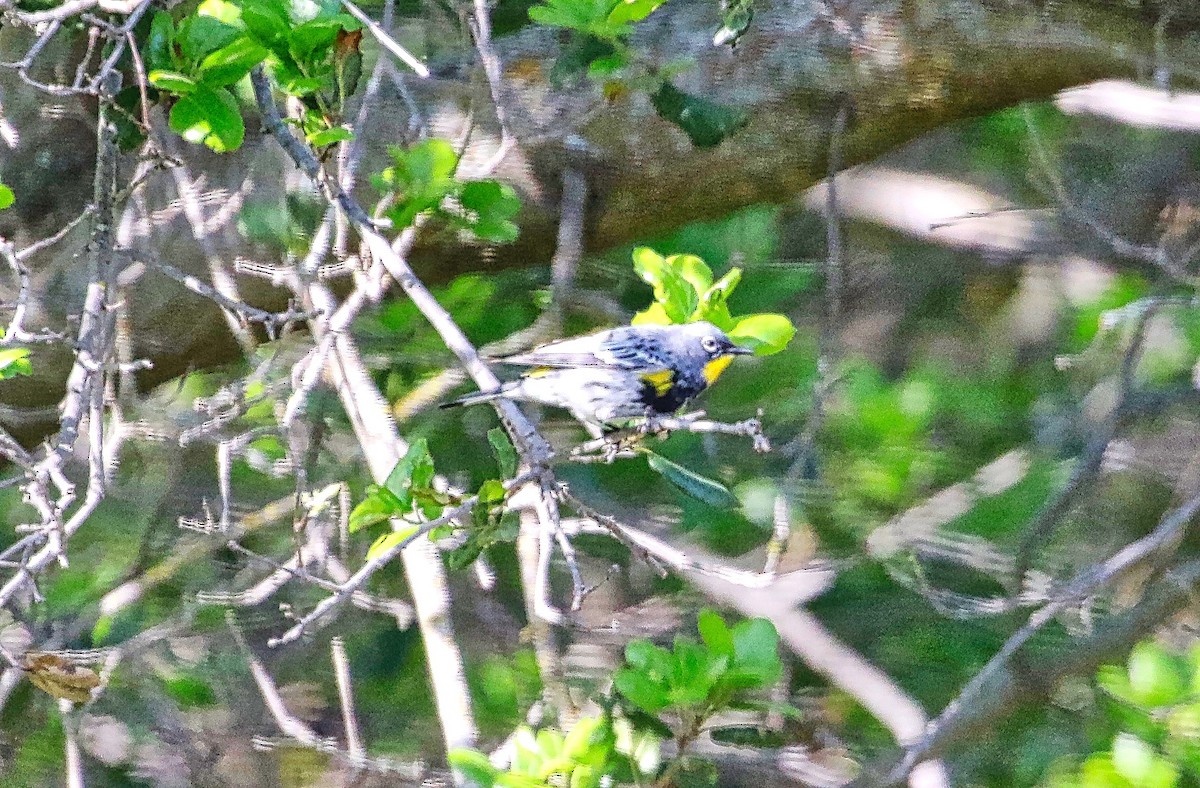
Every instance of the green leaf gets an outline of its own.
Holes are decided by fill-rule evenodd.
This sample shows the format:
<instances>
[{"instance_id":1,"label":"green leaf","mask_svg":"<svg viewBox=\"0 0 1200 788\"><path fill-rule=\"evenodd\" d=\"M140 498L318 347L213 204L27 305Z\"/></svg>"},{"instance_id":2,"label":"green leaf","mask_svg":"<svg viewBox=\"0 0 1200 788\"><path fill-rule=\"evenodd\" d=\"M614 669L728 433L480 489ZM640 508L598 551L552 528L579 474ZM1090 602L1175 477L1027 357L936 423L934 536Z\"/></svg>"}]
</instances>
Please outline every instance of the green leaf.
<instances>
[{"instance_id":1,"label":"green leaf","mask_svg":"<svg viewBox=\"0 0 1200 788\"><path fill-rule=\"evenodd\" d=\"M671 325L672 321L661 304L657 302L653 302L647 309L637 313L631 321L631 325L643 325L648 324L667 325Z\"/></svg>"},{"instance_id":2,"label":"green leaf","mask_svg":"<svg viewBox=\"0 0 1200 788\"><path fill-rule=\"evenodd\" d=\"M186 95L194 92L197 86L195 80L180 72L165 70L153 70L147 76L148 81L158 89L181 95Z\"/></svg>"},{"instance_id":3,"label":"green leaf","mask_svg":"<svg viewBox=\"0 0 1200 788\"><path fill-rule=\"evenodd\" d=\"M682 323L688 320L696 308L699 297L694 288L661 256L648 247L637 247L632 254L633 264L636 271L642 279L653 287L655 301L662 305L664 311L673 323Z\"/></svg>"},{"instance_id":4,"label":"green leaf","mask_svg":"<svg viewBox=\"0 0 1200 788\"><path fill-rule=\"evenodd\" d=\"M309 144L316 148L324 147L353 139L354 135L351 130L343 126L332 127L313 134L306 135L306 139Z\"/></svg>"},{"instance_id":5,"label":"green leaf","mask_svg":"<svg viewBox=\"0 0 1200 788\"><path fill-rule=\"evenodd\" d=\"M165 11L157 11L153 17L144 52L145 67L152 72L158 70L171 70L175 65L172 49L175 36L175 28L171 15Z\"/></svg>"},{"instance_id":6,"label":"green leaf","mask_svg":"<svg viewBox=\"0 0 1200 788\"><path fill-rule=\"evenodd\" d=\"M447 755L447 759L451 767L459 772L471 782L483 788L492 788L496 778L500 773L491 763L485 754L472 750L459 748L449 751Z\"/></svg>"},{"instance_id":7,"label":"green leaf","mask_svg":"<svg viewBox=\"0 0 1200 788\"><path fill-rule=\"evenodd\" d=\"M348 531L353 533L394 517L400 517L408 513L408 508L396 495L386 488L372 485L367 489L367 494L351 513L348 523Z\"/></svg>"},{"instance_id":8,"label":"green leaf","mask_svg":"<svg viewBox=\"0 0 1200 788\"><path fill-rule=\"evenodd\" d=\"M506 496L506 492L502 482L495 479L488 479L480 487L478 493L479 503L489 507L503 502Z\"/></svg>"},{"instance_id":9,"label":"green leaf","mask_svg":"<svg viewBox=\"0 0 1200 788\"><path fill-rule=\"evenodd\" d=\"M406 509L411 501L413 491L429 489L435 474L433 461L428 450L427 441L422 438L412 442L404 456L391 471L385 483L385 488L392 492Z\"/></svg>"},{"instance_id":10,"label":"green leaf","mask_svg":"<svg viewBox=\"0 0 1200 788\"><path fill-rule=\"evenodd\" d=\"M561 87L577 76L590 71L593 64L606 60L615 67L618 61L623 64L627 58L619 51L611 40L602 39L592 35L586 34L576 36L563 47L550 72L550 82L557 87ZM601 72L606 67L601 66Z\"/></svg>"},{"instance_id":11,"label":"green leaf","mask_svg":"<svg viewBox=\"0 0 1200 788\"><path fill-rule=\"evenodd\" d=\"M385 534L376 539L367 552L367 561L371 560L391 550L396 546L403 544L410 540L418 533L420 526L414 524Z\"/></svg>"},{"instance_id":12,"label":"green leaf","mask_svg":"<svg viewBox=\"0 0 1200 788\"><path fill-rule=\"evenodd\" d=\"M327 50L331 49L343 24L338 18L319 17L302 24L292 29L289 35L289 48L293 56L300 62L313 59L314 54L319 58L323 53L316 50Z\"/></svg>"},{"instance_id":13,"label":"green leaf","mask_svg":"<svg viewBox=\"0 0 1200 788\"><path fill-rule=\"evenodd\" d=\"M225 24L238 28L243 27L240 8L236 5L225 0L203 0L196 10L197 15L211 17Z\"/></svg>"},{"instance_id":14,"label":"green leaf","mask_svg":"<svg viewBox=\"0 0 1200 788\"><path fill-rule=\"evenodd\" d=\"M762 618L753 618L738 623L732 630L734 649L734 667L749 672L758 678L760 685L765 686L776 680L780 675L782 668L778 653L779 636L774 626L769 620Z\"/></svg>"},{"instance_id":15,"label":"green leaf","mask_svg":"<svg viewBox=\"0 0 1200 788\"><path fill-rule=\"evenodd\" d=\"M240 30L213 17L196 15L185 18L180 24L177 38L177 42L185 58L197 63L210 54L233 42L241 34Z\"/></svg>"},{"instance_id":16,"label":"green leaf","mask_svg":"<svg viewBox=\"0 0 1200 788\"><path fill-rule=\"evenodd\" d=\"M609 24L620 25L642 21L665 2L665 0L621 0L606 17Z\"/></svg>"},{"instance_id":17,"label":"green leaf","mask_svg":"<svg viewBox=\"0 0 1200 788\"><path fill-rule=\"evenodd\" d=\"M698 630L705 644L715 655L734 657L734 644L732 633L721 616L713 610L706 608L700 612L698 619Z\"/></svg>"},{"instance_id":18,"label":"green leaf","mask_svg":"<svg viewBox=\"0 0 1200 788\"><path fill-rule=\"evenodd\" d=\"M658 114L684 131L694 146L701 148L714 147L748 123L749 115L744 111L730 108L701 97L691 95L677 89L670 82L665 82L651 97L651 102Z\"/></svg>"},{"instance_id":19,"label":"green leaf","mask_svg":"<svg viewBox=\"0 0 1200 788\"><path fill-rule=\"evenodd\" d=\"M389 150L395 164L385 170L374 179L376 186L384 191L396 192L396 204L387 214L397 230L410 226L421 213L439 208L444 199L456 191L459 184L453 179L459 157L447 141L439 139L428 139L406 150L395 146Z\"/></svg>"},{"instance_id":20,"label":"green leaf","mask_svg":"<svg viewBox=\"0 0 1200 788\"><path fill-rule=\"evenodd\" d=\"M1155 707L1175 704L1183 699L1187 692L1187 688L1182 661L1170 654L1156 642L1148 640L1135 645L1128 660L1128 672L1130 693L1134 702L1147 707Z\"/></svg>"},{"instance_id":21,"label":"green leaf","mask_svg":"<svg viewBox=\"0 0 1200 788\"><path fill-rule=\"evenodd\" d=\"M18 376L28 376L32 374L32 365L29 358L30 352L27 348L0 349L0 381Z\"/></svg>"},{"instance_id":22,"label":"green leaf","mask_svg":"<svg viewBox=\"0 0 1200 788\"><path fill-rule=\"evenodd\" d=\"M711 268L698 256L687 254L677 254L667 258L667 264L677 271L682 279L692 286L698 296L705 294L713 284L713 277Z\"/></svg>"},{"instance_id":23,"label":"green leaf","mask_svg":"<svg viewBox=\"0 0 1200 788\"><path fill-rule=\"evenodd\" d=\"M0 184L0 210L4 210L11 206L15 200L15 195L9 187L1 183Z\"/></svg>"},{"instance_id":24,"label":"green leaf","mask_svg":"<svg viewBox=\"0 0 1200 788\"><path fill-rule=\"evenodd\" d=\"M728 309L724 308L729 297L740 281L742 276L742 269L735 267L729 270L723 277L705 291L702 296L699 311L701 319L708 319L715 314L722 314L728 317ZM726 326L719 323L714 323L725 330Z\"/></svg>"},{"instance_id":25,"label":"green leaf","mask_svg":"<svg viewBox=\"0 0 1200 788\"><path fill-rule=\"evenodd\" d=\"M674 656L668 651L646 639L635 639L628 643L625 650L625 658L627 663L652 679L664 680L674 673Z\"/></svg>"},{"instance_id":26,"label":"green leaf","mask_svg":"<svg viewBox=\"0 0 1200 788\"><path fill-rule=\"evenodd\" d=\"M262 62L270 54L267 50L249 37L242 36L228 45L208 55L200 64L200 80L211 87L222 87L234 84L247 75L253 67Z\"/></svg>"},{"instance_id":27,"label":"green leaf","mask_svg":"<svg viewBox=\"0 0 1200 788\"><path fill-rule=\"evenodd\" d=\"M702 476L648 449L642 449L643 453L646 454L650 467L683 492L715 508L732 509L738 506L738 500L725 486L714 480Z\"/></svg>"},{"instance_id":28,"label":"green leaf","mask_svg":"<svg viewBox=\"0 0 1200 788\"><path fill-rule=\"evenodd\" d=\"M169 119L169 126L189 142L198 143L202 142L215 152L225 152L237 149L244 139L245 128L235 98L225 89L213 90L200 85L193 93L183 96L172 108Z\"/></svg>"},{"instance_id":29,"label":"green leaf","mask_svg":"<svg viewBox=\"0 0 1200 788\"><path fill-rule=\"evenodd\" d=\"M1178 770L1169 762L1155 751L1150 745L1133 735L1124 733L1118 735L1114 741L1112 752L1112 762L1117 772L1139 788L1174 788L1177 784L1180 776Z\"/></svg>"},{"instance_id":30,"label":"green leaf","mask_svg":"<svg viewBox=\"0 0 1200 788\"><path fill-rule=\"evenodd\" d=\"M614 676L614 686L624 697L647 713L654 714L666 708L669 704L668 690L661 684L652 680L640 672L634 669L622 668Z\"/></svg>"},{"instance_id":31,"label":"green leaf","mask_svg":"<svg viewBox=\"0 0 1200 788\"><path fill-rule=\"evenodd\" d=\"M780 352L785 348L795 334L795 327L787 317L777 314L765 313L746 316L738 319L732 329L728 332L729 336L737 345L753 349L756 355L768 355Z\"/></svg>"},{"instance_id":32,"label":"green leaf","mask_svg":"<svg viewBox=\"0 0 1200 788\"><path fill-rule=\"evenodd\" d=\"M470 181L463 187L459 200L464 209L473 214L468 220L469 227L480 239L497 243L507 243L515 240L518 234L518 226L510 219L517 214L520 208L520 202L512 188L493 180Z\"/></svg>"},{"instance_id":33,"label":"green leaf","mask_svg":"<svg viewBox=\"0 0 1200 788\"><path fill-rule=\"evenodd\" d=\"M281 48L286 49L286 42L291 25L287 8L282 0L242 0L242 18L247 30L259 43L276 52Z\"/></svg>"},{"instance_id":34,"label":"green leaf","mask_svg":"<svg viewBox=\"0 0 1200 788\"><path fill-rule=\"evenodd\" d=\"M571 29L605 39L614 40L630 33L630 27L626 22L610 21L610 15L614 12L616 4L613 0L545 0L544 4L532 6L528 11L529 18L535 23L547 26Z\"/></svg>"},{"instance_id":35,"label":"green leaf","mask_svg":"<svg viewBox=\"0 0 1200 788\"><path fill-rule=\"evenodd\" d=\"M502 476L506 478L512 478L516 473L518 460L516 451L505 430L501 427L494 427L488 431L487 438L497 462Z\"/></svg>"}]
</instances>

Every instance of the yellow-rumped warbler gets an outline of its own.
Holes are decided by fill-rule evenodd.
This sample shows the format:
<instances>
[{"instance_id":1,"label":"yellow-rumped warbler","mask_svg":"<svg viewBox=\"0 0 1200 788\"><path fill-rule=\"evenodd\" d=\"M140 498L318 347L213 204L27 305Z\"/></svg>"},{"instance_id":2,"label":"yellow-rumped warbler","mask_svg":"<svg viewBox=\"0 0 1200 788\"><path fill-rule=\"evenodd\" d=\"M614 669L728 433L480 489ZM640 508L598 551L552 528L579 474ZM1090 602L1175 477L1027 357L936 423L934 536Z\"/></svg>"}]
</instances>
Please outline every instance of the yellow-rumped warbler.
<instances>
[{"instance_id":1,"label":"yellow-rumped warbler","mask_svg":"<svg viewBox=\"0 0 1200 788\"><path fill-rule=\"evenodd\" d=\"M639 325L623 327L550 343L526 353L494 359L496 363L534 367L520 378L504 384L496 391L472 393L440 406L444 408L481 403L500 398L535 402L565 409L585 425L601 427L617 420L656 414L673 414L717 380L736 355L750 355L753 351L735 345L725 333L707 321L677 325Z\"/></svg>"}]
</instances>

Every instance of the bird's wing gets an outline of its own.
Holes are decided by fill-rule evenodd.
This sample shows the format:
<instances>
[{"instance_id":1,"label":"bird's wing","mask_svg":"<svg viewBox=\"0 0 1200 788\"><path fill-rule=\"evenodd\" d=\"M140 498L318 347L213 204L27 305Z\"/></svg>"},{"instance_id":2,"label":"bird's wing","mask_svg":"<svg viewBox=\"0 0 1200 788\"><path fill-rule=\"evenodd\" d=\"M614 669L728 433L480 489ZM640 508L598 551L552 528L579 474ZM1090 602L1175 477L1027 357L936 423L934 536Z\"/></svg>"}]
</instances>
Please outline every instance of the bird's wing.
<instances>
[{"instance_id":1,"label":"bird's wing","mask_svg":"<svg viewBox=\"0 0 1200 788\"><path fill-rule=\"evenodd\" d=\"M545 368L597 367L642 372L661 370L667 366L657 351L658 345L647 332L635 332L625 327L586 336L552 342L525 353L494 359L497 363Z\"/></svg>"}]
</instances>

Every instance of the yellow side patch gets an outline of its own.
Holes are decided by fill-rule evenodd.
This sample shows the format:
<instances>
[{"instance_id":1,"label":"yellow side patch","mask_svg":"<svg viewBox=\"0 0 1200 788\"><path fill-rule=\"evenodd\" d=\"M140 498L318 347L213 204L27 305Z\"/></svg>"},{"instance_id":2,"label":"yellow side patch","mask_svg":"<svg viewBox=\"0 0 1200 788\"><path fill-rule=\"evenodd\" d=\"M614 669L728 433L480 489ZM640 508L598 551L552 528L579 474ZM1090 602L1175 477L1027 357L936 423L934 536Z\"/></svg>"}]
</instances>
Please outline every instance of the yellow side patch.
<instances>
[{"instance_id":1,"label":"yellow side patch","mask_svg":"<svg viewBox=\"0 0 1200 788\"><path fill-rule=\"evenodd\" d=\"M703 374L708 384L712 385L730 365L733 359L733 356L722 356L706 363L703 369Z\"/></svg>"},{"instance_id":2,"label":"yellow side patch","mask_svg":"<svg viewBox=\"0 0 1200 788\"><path fill-rule=\"evenodd\" d=\"M641 379L654 387L656 394L661 397L666 395L672 390L674 373L673 370L667 369L642 375Z\"/></svg>"},{"instance_id":3,"label":"yellow side patch","mask_svg":"<svg viewBox=\"0 0 1200 788\"><path fill-rule=\"evenodd\" d=\"M543 377L554 371L554 367L538 367L524 374L524 377L533 378Z\"/></svg>"}]
</instances>

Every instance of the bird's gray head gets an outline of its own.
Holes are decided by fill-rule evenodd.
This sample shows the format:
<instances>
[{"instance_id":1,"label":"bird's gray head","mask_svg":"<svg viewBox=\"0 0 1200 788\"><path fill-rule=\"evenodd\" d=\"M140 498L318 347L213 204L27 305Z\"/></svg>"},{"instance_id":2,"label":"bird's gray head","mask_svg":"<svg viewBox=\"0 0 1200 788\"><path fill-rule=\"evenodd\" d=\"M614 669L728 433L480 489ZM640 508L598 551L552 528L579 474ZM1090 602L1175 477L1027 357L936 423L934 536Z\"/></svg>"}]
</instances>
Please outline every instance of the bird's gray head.
<instances>
[{"instance_id":1,"label":"bird's gray head","mask_svg":"<svg viewBox=\"0 0 1200 788\"><path fill-rule=\"evenodd\" d=\"M699 321L680 326L681 337L688 347L689 351L712 360L735 355L750 355L753 351L736 345L721 329L706 321Z\"/></svg>"}]
</instances>

